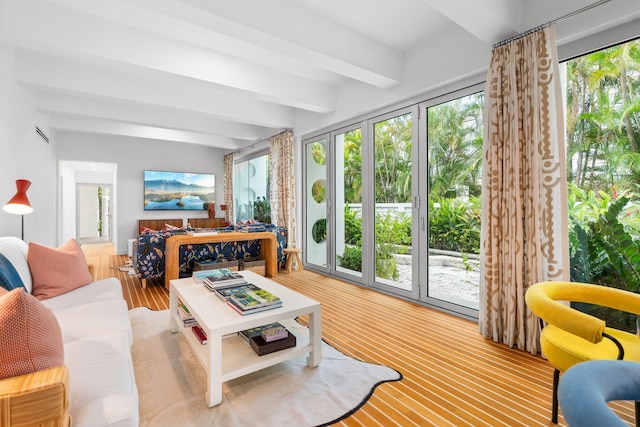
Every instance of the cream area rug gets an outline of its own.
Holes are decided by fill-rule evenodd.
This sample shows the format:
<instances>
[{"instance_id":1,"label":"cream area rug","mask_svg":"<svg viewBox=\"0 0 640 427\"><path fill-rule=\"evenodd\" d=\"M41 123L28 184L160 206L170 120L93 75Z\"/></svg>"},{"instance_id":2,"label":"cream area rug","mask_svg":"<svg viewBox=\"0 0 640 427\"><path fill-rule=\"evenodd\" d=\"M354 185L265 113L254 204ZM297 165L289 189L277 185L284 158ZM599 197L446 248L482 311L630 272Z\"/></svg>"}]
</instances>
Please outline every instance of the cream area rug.
<instances>
[{"instance_id":1,"label":"cream area rug","mask_svg":"<svg viewBox=\"0 0 640 427\"><path fill-rule=\"evenodd\" d=\"M168 310L152 311L146 308L136 308L129 311L134 337L132 352L136 381L139 394L140 426L225 426L288 426L297 427L327 425L345 418L365 403L379 384L403 379L400 373L388 367L362 362L345 355L324 342L322 344L322 361L317 368L306 367L306 357L302 356L223 384L223 402L211 409L205 405L206 373L181 334L171 334L168 330ZM296 323L297 327L305 327Z\"/></svg>"}]
</instances>

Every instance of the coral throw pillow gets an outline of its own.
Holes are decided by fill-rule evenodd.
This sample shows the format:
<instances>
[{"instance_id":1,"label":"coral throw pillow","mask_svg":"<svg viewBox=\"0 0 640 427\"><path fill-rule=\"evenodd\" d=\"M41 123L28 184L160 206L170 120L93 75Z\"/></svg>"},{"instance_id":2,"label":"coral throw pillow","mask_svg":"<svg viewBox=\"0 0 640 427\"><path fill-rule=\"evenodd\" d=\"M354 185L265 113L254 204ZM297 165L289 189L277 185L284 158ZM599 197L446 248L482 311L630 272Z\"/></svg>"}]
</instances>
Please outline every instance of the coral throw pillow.
<instances>
[{"instance_id":1,"label":"coral throw pillow","mask_svg":"<svg viewBox=\"0 0 640 427\"><path fill-rule=\"evenodd\" d=\"M17 376L62 365L64 364L64 351L61 331L58 323L51 310L40 303L37 299L20 288L6 293L0 292L0 356L0 379Z\"/></svg>"},{"instance_id":2,"label":"coral throw pillow","mask_svg":"<svg viewBox=\"0 0 640 427\"><path fill-rule=\"evenodd\" d=\"M75 239L70 239L69 241L56 249L39 244L30 242L27 257L33 283L32 293L37 299L42 300L51 298L65 293L93 282L84 254Z\"/></svg>"}]
</instances>

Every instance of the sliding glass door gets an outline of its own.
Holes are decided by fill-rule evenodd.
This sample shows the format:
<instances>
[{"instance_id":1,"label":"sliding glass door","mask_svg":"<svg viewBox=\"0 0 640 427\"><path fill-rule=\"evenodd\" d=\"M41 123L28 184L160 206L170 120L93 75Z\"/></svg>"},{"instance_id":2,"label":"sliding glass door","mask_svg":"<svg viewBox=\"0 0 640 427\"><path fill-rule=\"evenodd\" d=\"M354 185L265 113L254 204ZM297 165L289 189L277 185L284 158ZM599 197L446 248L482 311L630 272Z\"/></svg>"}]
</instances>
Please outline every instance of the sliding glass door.
<instances>
[{"instance_id":1,"label":"sliding glass door","mask_svg":"<svg viewBox=\"0 0 640 427\"><path fill-rule=\"evenodd\" d=\"M335 200L333 212L334 224L334 264L336 273L360 281L362 274L362 192L363 185L362 174L362 128L358 125L333 132L334 174Z\"/></svg>"},{"instance_id":2,"label":"sliding glass door","mask_svg":"<svg viewBox=\"0 0 640 427\"><path fill-rule=\"evenodd\" d=\"M479 305L479 279L481 176L483 133L483 93L481 92L426 106L425 118L428 173L427 178L428 222L427 262L428 276L425 301L442 307L453 308L457 311L469 312L477 310Z\"/></svg>"},{"instance_id":3,"label":"sliding glass door","mask_svg":"<svg viewBox=\"0 0 640 427\"><path fill-rule=\"evenodd\" d=\"M412 243L413 211L412 205L413 189L413 161L412 142L414 138L413 113L410 108L378 117L370 121L373 140L373 172L374 180L372 205L373 209L373 241L371 241L374 257L375 285L385 290L406 295L417 294L413 288L413 268Z\"/></svg>"}]
</instances>

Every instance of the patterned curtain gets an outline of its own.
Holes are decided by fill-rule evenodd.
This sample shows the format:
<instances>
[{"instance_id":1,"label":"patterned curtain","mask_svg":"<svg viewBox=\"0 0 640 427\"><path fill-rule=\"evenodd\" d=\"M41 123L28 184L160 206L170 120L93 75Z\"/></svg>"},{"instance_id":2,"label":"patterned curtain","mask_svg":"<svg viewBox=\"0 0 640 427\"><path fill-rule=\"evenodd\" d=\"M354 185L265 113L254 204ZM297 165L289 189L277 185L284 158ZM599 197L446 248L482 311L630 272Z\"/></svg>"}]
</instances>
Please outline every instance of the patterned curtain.
<instances>
[{"instance_id":1,"label":"patterned curtain","mask_svg":"<svg viewBox=\"0 0 640 427\"><path fill-rule=\"evenodd\" d=\"M227 207L225 214L225 220L233 223L235 218L234 207L233 182L233 170L234 158L233 153L224 156L224 192L223 197L224 203Z\"/></svg>"},{"instance_id":2,"label":"patterned curtain","mask_svg":"<svg viewBox=\"0 0 640 427\"><path fill-rule=\"evenodd\" d=\"M294 162L293 143L293 133L290 131L286 131L269 139L270 145L270 199L272 223L280 227L285 227L288 231L288 247L296 247L296 214Z\"/></svg>"},{"instance_id":3,"label":"patterned curtain","mask_svg":"<svg viewBox=\"0 0 640 427\"><path fill-rule=\"evenodd\" d=\"M554 28L546 28L497 48L493 51L485 89L485 113L482 191L482 258L480 314L479 329L484 337L537 354L539 349L539 322L525 304L525 293L528 287L540 281L569 279L569 269L564 127L563 107Z\"/></svg>"}]
</instances>

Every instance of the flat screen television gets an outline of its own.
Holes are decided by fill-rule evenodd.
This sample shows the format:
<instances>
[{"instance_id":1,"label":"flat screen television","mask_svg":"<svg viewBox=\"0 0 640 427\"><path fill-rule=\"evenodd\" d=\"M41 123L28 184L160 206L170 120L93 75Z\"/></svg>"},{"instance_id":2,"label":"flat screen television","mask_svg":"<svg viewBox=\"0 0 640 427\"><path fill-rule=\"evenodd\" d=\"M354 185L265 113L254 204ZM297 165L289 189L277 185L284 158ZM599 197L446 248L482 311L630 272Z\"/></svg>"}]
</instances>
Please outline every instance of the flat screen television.
<instances>
[{"instance_id":1,"label":"flat screen television","mask_svg":"<svg viewBox=\"0 0 640 427\"><path fill-rule=\"evenodd\" d=\"M144 174L144 210L206 210L206 203L215 201L215 174L187 173L146 170Z\"/></svg>"}]
</instances>

